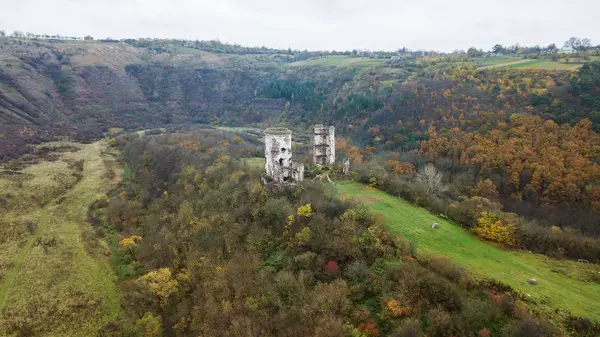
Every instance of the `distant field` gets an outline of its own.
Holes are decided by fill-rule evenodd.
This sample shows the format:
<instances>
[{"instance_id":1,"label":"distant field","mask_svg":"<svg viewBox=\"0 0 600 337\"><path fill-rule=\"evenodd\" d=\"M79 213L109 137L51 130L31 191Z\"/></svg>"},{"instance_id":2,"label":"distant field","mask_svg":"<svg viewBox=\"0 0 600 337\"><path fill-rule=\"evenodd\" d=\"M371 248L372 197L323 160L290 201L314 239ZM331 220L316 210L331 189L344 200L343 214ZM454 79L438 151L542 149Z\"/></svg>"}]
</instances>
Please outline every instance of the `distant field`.
<instances>
[{"instance_id":1,"label":"distant field","mask_svg":"<svg viewBox=\"0 0 600 337\"><path fill-rule=\"evenodd\" d=\"M495 65L500 64L515 62L516 61L521 60L521 58L509 56L504 56L500 57L491 57L485 58L481 57L475 58L472 59L472 65L476 67L482 67Z\"/></svg>"},{"instance_id":2,"label":"distant field","mask_svg":"<svg viewBox=\"0 0 600 337\"><path fill-rule=\"evenodd\" d=\"M330 56L327 56L306 60L294 62L287 65L291 67L300 66L326 66L343 67L366 68L376 66L387 60L383 59L373 59L361 57L351 57L343 55L334 55Z\"/></svg>"},{"instance_id":3,"label":"distant field","mask_svg":"<svg viewBox=\"0 0 600 337\"><path fill-rule=\"evenodd\" d=\"M508 58L494 58L498 60L492 64L482 65L481 69L496 68L521 69L529 68L534 69L559 70L569 70L576 69L582 66L581 64L568 64L560 62L554 62L549 60L543 59L536 59L532 60L512 58L506 59ZM504 62L500 61L504 60Z\"/></svg>"},{"instance_id":4,"label":"distant field","mask_svg":"<svg viewBox=\"0 0 600 337\"><path fill-rule=\"evenodd\" d=\"M559 70L570 70L577 69L583 66L582 64L568 64L556 62L548 61L544 62L543 62L532 65L531 67L535 69Z\"/></svg>"},{"instance_id":5,"label":"distant field","mask_svg":"<svg viewBox=\"0 0 600 337\"><path fill-rule=\"evenodd\" d=\"M74 143L58 143L42 144L37 150L47 154L20 165L13 164L0 168L0 209L0 336L95 336L103 326L114 319L120 310L120 295L114 281L114 274L109 260L110 252L103 242L97 239L87 219L89 205L101 198L120 180L120 166L107 148L107 141L101 141L86 145Z\"/></svg>"},{"instance_id":6,"label":"distant field","mask_svg":"<svg viewBox=\"0 0 600 337\"><path fill-rule=\"evenodd\" d=\"M534 299L540 306L566 310L576 315L586 317L600 321L600 284L585 281L593 274L600 273L600 267L593 265L584 265L569 261L559 261L540 255L514 251L506 251L480 240L475 236L458 226L453 224L401 199L357 183L340 183L338 187L341 192L368 204L373 210L381 213L387 221L387 226L392 233L414 241L421 253L448 257L456 263L465 267L476 277L495 279L509 285L519 292ZM526 282L531 278L537 278L539 285L531 285ZM435 230L430 227L435 221L441 226Z\"/></svg>"}]
</instances>

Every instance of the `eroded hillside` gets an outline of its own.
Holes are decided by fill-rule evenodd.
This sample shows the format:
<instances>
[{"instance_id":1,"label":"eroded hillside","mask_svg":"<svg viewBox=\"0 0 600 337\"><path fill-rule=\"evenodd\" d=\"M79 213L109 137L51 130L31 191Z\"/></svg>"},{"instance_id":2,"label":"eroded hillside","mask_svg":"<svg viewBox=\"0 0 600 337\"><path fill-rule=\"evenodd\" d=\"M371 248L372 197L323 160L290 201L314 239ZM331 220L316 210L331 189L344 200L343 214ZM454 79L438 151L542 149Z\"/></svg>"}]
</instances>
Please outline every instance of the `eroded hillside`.
<instances>
[{"instance_id":1,"label":"eroded hillside","mask_svg":"<svg viewBox=\"0 0 600 337\"><path fill-rule=\"evenodd\" d=\"M124 43L107 44L72 42L52 43L0 38L0 120L3 135L0 139L0 158L10 158L30 150L25 145L48 139L58 135L70 135L79 139L90 139L100 136L108 126L134 127L193 121L198 122L209 122L221 115L240 110L241 105L254 97L255 90L261 78L281 62L272 56L245 56L210 53L193 49L179 48L156 50L149 48L137 48ZM268 110L273 104L269 102L257 102Z\"/></svg>"}]
</instances>

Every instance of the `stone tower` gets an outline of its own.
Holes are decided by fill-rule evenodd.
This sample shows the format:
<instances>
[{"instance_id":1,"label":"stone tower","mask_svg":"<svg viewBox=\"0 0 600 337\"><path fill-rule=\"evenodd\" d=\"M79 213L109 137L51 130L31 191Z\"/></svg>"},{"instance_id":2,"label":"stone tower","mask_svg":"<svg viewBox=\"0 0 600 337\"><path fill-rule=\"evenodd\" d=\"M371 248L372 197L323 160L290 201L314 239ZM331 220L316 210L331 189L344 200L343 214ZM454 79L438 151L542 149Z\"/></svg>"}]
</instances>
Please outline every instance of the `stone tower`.
<instances>
[{"instance_id":1,"label":"stone tower","mask_svg":"<svg viewBox=\"0 0 600 337\"><path fill-rule=\"evenodd\" d=\"M326 127L320 124L314 126L314 141L313 160L314 164L321 165L330 165L335 163L335 127L333 126Z\"/></svg>"},{"instance_id":2,"label":"stone tower","mask_svg":"<svg viewBox=\"0 0 600 337\"><path fill-rule=\"evenodd\" d=\"M350 159L348 158L344 158L343 163L343 173L344 175L348 175L350 171Z\"/></svg>"},{"instance_id":3,"label":"stone tower","mask_svg":"<svg viewBox=\"0 0 600 337\"><path fill-rule=\"evenodd\" d=\"M291 159L292 157L292 133L288 128L270 128L265 130L265 168L267 176L271 177L277 182L299 181L303 180L304 168L303 164L293 163Z\"/></svg>"}]
</instances>

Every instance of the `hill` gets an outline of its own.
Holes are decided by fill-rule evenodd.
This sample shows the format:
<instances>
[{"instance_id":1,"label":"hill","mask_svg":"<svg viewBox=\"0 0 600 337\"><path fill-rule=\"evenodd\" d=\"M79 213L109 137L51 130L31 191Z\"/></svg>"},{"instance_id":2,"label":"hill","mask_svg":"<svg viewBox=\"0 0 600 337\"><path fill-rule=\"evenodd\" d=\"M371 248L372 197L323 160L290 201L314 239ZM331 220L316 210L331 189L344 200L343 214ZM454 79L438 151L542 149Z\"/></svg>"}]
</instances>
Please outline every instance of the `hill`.
<instances>
[{"instance_id":1,"label":"hill","mask_svg":"<svg viewBox=\"0 0 600 337\"><path fill-rule=\"evenodd\" d=\"M282 62L277 55L234 55L210 53L190 48L172 47L158 51L150 48L138 48L126 43L42 42L36 41L0 38L0 58L3 62L0 68L0 122L3 126L0 141L0 159L12 157L31 150L26 144L51 139L60 135L69 135L78 139L95 139L110 127L138 128L188 122L213 122L231 114L252 98L261 76ZM257 104L267 109L272 108L272 103Z\"/></svg>"},{"instance_id":2,"label":"hill","mask_svg":"<svg viewBox=\"0 0 600 337\"><path fill-rule=\"evenodd\" d=\"M413 148L426 136L426 129L418 123L435 121L446 127L455 127L459 118L477 120L483 112L502 110L504 116L524 111L563 123L574 123L595 111L589 100L582 100L571 88L573 80L562 65L544 60L526 61L533 66L516 69L477 69L470 67L512 58L469 61L463 56L410 54L398 60L339 55L256 49L202 42L127 40L123 42L44 41L0 37L0 122L4 128L0 140L0 161L31 151L29 144L66 135L82 140L94 139L111 127L144 128L187 123L214 123L234 125L257 124L278 120L287 123L308 125L316 121L333 123L363 144ZM377 127L378 134L366 132Z\"/></svg>"},{"instance_id":3,"label":"hill","mask_svg":"<svg viewBox=\"0 0 600 337\"><path fill-rule=\"evenodd\" d=\"M541 255L524 252L509 252L482 241L458 226L427 211L398 198L357 183L341 183L337 186L341 192L368 204L372 210L379 212L385 217L387 226L392 233L414 241L419 250L426 254L432 254L438 256L446 256L478 277L490 278L508 285L539 305L557 309L565 309L571 314L587 317L596 320L600 320L600 284L593 282L594 275L600 272L599 268L574 262L554 260ZM528 284L527 279L535 278L539 283L535 285ZM438 223L440 227L436 229L431 228L432 223Z\"/></svg>"}]
</instances>

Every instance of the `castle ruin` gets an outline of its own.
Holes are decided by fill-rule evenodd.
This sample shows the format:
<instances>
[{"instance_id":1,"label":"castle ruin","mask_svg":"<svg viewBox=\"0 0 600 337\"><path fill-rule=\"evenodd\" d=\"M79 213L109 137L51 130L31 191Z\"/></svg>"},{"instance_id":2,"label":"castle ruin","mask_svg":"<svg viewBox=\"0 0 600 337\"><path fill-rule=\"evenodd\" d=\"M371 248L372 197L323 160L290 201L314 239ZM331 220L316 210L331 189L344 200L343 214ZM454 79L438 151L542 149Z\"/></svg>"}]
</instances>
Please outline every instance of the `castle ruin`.
<instances>
[{"instance_id":1,"label":"castle ruin","mask_svg":"<svg viewBox=\"0 0 600 337\"><path fill-rule=\"evenodd\" d=\"M335 127L333 126L326 127L320 124L314 126L314 143L313 160L314 164L319 165L330 165L335 163Z\"/></svg>"},{"instance_id":2,"label":"castle ruin","mask_svg":"<svg viewBox=\"0 0 600 337\"><path fill-rule=\"evenodd\" d=\"M292 131L286 128L276 127L278 128L269 128L264 131L265 135L265 156L266 162L265 167L267 176L271 177L275 181L279 183L297 181L302 181L304 174L304 165L300 163L296 163L292 161Z\"/></svg>"}]
</instances>

